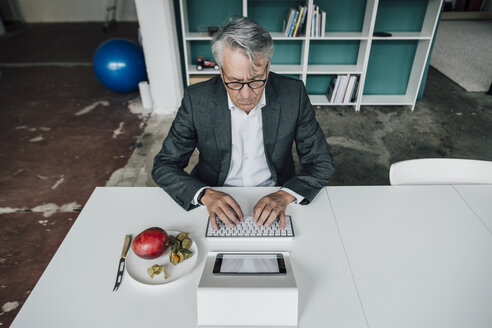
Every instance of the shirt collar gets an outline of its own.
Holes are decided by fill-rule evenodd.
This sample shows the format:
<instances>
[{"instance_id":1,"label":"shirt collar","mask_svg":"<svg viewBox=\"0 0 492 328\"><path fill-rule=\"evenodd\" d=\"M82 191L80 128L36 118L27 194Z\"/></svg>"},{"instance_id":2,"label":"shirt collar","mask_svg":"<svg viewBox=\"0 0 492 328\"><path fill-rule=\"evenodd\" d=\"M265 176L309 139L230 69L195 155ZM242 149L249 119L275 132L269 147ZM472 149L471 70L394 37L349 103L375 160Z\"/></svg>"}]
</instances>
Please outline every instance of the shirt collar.
<instances>
[{"instance_id":1,"label":"shirt collar","mask_svg":"<svg viewBox=\"0 0 492 328\"><path fill-rule=\"evenodd\" d=\"M266 100L265 89L263 89L262 96L259 102L252 111L254 111L259 108L260 109L266 106ZM227 94L228 104L228 108L231 110L240 109L239 107L235 106L230 97L228 93Z\"/></svg>"}]
</instances>

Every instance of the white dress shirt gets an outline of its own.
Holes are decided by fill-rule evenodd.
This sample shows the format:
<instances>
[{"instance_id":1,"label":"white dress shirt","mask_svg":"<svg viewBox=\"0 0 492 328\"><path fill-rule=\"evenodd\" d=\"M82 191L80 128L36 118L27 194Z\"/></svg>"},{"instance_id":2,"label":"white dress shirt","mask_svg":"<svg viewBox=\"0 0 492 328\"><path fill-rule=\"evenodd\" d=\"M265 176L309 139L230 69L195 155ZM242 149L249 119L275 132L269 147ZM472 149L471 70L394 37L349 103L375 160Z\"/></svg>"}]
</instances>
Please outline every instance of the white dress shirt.
<instances>
[{"instance_id":1,"label":"white dress shirt","mask_svg":"<svg viewBox=\"0 0 492 328\"><path fill-rule=\"evenodd\" d=\"M228 95L228 105L231 112L231 133L232 141L231 158L229 171L224 182L224 186L243 186L247 187L254 186L274 186L275 182L272 178L266 159L263 140L262 119L262 109L266 104L265 92L264 90L260 101L248 114L241 109L235 106Z\"/></svg>"},{"instance_id":2,"label":"white dress shirt","mask_svg":"<svg viewBox=\"0 0 492 328\"><path fill-rule=\"evenodd\" d=\"M229 171L224 182L224 186L276 186L266 160L263 138L262 108L266 106L266 102L265 89L262 96L258 104L248 113L234 105L228 94L228 106L231 112L231 127L232 145L230 166ZM296 202L299 203L305 198L287 188L281 188L296 198ZM203 187L195 195L192 204L197 205L198 201L197 199L202 190L209 187Z\"/></svg>"}]
</instances>

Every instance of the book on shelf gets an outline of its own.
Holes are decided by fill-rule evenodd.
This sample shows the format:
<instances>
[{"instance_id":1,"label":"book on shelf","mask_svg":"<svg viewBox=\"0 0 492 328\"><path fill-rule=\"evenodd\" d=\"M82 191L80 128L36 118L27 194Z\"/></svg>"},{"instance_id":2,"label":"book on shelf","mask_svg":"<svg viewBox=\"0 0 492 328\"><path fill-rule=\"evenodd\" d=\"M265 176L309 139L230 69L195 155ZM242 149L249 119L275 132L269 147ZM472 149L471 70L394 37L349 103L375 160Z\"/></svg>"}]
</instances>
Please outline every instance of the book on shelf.
<instances>
[{"instance_id":1,"label":"book on shelf","mask_svg":"<svg viewBox=\"0 0 492 328\"><path fill-rule=\"evenodd\" d=\"M349 75L341 75L339 76L340 82L340 84L336 94L335 103L342 103L344 98L348 83L349 79Z\"/></svg>"},{"instance_id":2,"label":"book on shelf","mask_svg":"<svg viewBox=\"0 0 492 328\"><path fill-rule=\"evenodd\" d=\"M314 4L313 9L311 15L312 19L311 20L311 37L324 37L325 35L326 21L326 12L320 9L318 5Z\"/></svg>"},{"instance_id":3,"label":"book on shelf","mask_svg":"<svg viewBox=\"0 0 492 328\"><path fill-rule=\"evenodd\" d=\"M317 5L313 5L312 19L311 22L312 23L311 34L312 37L316 37L317 35L317 29L318 11L318 7Z\"/></svg>"},{"instance_id":4,"label":"book on shelf","mask_svg":"<svg viewBox=\"0 0 492 328\"><path fill-rule=\"evenodd\" d=\"M329 84L326 95L329 103L336 104L346 104L355 102L357 96L357 92L359 83L359 75L346 75L338 75L332 78Z\"/></svg>"},{"instance_id":5,"label":"book on shelf","mask_svg":"<svg viewBox=\"0 0 492 328\"><path fill-rule=\"evenodd\" d=\"M294 32L292 33L292 37L296 37L302 17L304 11L304 7L302 6L299 7L299 12L295 25Z\"/></svg>"},{"instance_id":6,"label":"book on shelf","mask_svg":"<svg viewBox=\"0 0 492 328\"><path fill-rule=\"evenodd\" d=\"M318 7L317 19L316 24L317 24L316 29L316 37L321 37L321 28L322 12L320 8Z\"/></svg>"},{"instance_id":7,"label":"book on shelf","mask_svg":"<svg viewBox=\"0 0 492 328\"><path fill-rule=\"evenodd\" d=\"M328 88L326 96L329 103L333 103L335 99L336 92L336 88L339 83L339 81L338 77L333 77L330 82Z\"/></svg>"},{"instance_id":8,"label":"book on shelf","mask_svg":"<svg viewBox=\"0 0 492 328\"><path fill-rule=\"evenodd\" d=\"M298 36L305 35L305 28L306 24L308 7L307 6L300 6L300 8L302 7L302 14L300 14L301 18L300 17L300 22L299 27L296 34L293 36Z\"/></svg>"},{"instance_id":9,"label":"book on shelf","mask_svg":"<svg viewBox=\"0 0 492 328\"><path fill-rule=\"evenodd\" d=\"M284 32L284 37L297 37L303 35L305 28L305 24L307 15L308 7L300 5L298 9L290 8L286 18L286 22Z\"/></svg>"},{"instance_id":10,"label":"book on shelf","mask_svg":"<svg viewBox=\"0 0 492 328\"><path fill-rule=\"evenodd\" d=\"M343 103L350 103L352 98L353 94L354 87L358 77L355 75L353 75L349 77L349 79L348 84L346 89L345 94L343 98Z\"/></svg>"},{"instance_id":11,"label":"book on shelf","mask_svg":"<svg viewBox=\"0 0 492 328\"><path fill-rule=\"evenodd\" d=\"M357 93L359 84L359 79L357 76L357 79L356 79L352 94L350 101L351 103L352 101L352 103L356 101L357 97Z\"/></svg>"},{"instance_id":12,"label":"book on shelf","mask_svg":"<svg viewBox=\"0 0 492 328\"><path fill-rule=\"evenodd\" d=\"M288 23L286 26L286 31L284 32L284 36L290 37L292 36L296 25L297 19L299 15L299 11L293 8L291 10L292 14L291 19L289 19Z\"/></svg>"},{"instance_id":13,"label":"book on shelf","mask_svg":"<svg viewBox=\"0 0 492 328\"><path fill-rule=\"evenodd\" d=\"M294 8L290 8L289 12L288 13L287 19L284 32L284 36L287 37L289 36L290 29L293 21L296 10Z\"/></svg>"},{"instance_id":14,"label":"book on shelf","mask_svg":"<svg viewBox=\"0 0 492 328\"><path fill-rule=\"evenodd\" d=\"M320 27L321 35L319 36L324 37L325 37L326 21L326 13L325 11L321 11L321 29Z\"/></svg>"}]
</instances>

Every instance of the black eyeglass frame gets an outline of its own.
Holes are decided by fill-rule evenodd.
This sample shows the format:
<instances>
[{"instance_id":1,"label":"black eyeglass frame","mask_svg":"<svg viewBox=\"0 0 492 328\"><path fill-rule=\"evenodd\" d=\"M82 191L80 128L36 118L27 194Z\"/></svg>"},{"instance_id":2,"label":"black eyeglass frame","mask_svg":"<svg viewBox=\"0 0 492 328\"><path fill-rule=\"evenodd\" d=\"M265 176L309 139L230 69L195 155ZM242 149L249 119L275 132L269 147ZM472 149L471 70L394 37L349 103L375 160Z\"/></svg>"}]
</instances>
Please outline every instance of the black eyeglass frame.
<instances>
[{"instance_id":1,"label":"black eyeglass frame","mask_svg":"<svg viewBox=\"0 0 492 328\"><path fill-rule=\"evenodd\" d=\"M248 85L249 88L253 90L263 87L268 79L268 76L266 79L260 80L255 80L247 82L225 82L224 80L224 83L229 89L237 91L242 90L242 87L243 89L244 85ZM231 88L229 85L232 84L241 84L241 87L236 89L237 88ZM251 83L255 83L256 82L262 82L262 84L260 86L254 87L251 86ZM220 68L222 72L223 74L223 72L222 68Z\"/></svg>"},{"instance_id":2,"label":"black eyeglass frame","mask_svg":"<svg viewBox=\"0 0 492 328\"><path fill-rule=\"evenodd\" d=\"M242 89L245 86L243 85L248 85L248 87L254 90L254 89L258 89L264 86L267 80L268 79L263 79L265 80L255 80L248 82L225 82L224 80L224 83L229 89L238 91ZM250 83L261 82L262 82L262 84L256 87L252 87ZM233 88L229 86L231 84L241 84L241 87L237 88Z\"/></svg>"}]
</instances>

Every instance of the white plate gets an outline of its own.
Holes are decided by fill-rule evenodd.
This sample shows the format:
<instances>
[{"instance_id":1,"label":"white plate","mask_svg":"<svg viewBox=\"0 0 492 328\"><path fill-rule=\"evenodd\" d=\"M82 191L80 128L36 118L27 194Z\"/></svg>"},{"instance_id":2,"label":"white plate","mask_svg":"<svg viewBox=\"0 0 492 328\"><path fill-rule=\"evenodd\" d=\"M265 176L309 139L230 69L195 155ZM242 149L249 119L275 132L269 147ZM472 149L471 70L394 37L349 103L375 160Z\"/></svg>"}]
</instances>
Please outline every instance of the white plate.
<instances>
[{"instance_id":1,"label":"white plate","mask_svg":"<svg viewBox=\"0 0 492 328\"><path fill-rule=\"evenodd\" d=\"M167 284L177 280L191 272L198 258L198 249L194 241L190 249L193 254L192 257L181 262L176 265L171 264L169 260L169 255L171 247L168 248L165 253L158 258L149 260L138 257L133 251L131 246L126 257L126 270L131 277L138 282L149 285L158 285ZM167 272L168 278L164 279L163 274L155 275L153 279L148 275L147 270L150 267L155 264L164 265ZM167 231L168 234L176 236L180 232L174 231Z\"/></svg>"}]
</instances>

